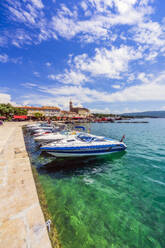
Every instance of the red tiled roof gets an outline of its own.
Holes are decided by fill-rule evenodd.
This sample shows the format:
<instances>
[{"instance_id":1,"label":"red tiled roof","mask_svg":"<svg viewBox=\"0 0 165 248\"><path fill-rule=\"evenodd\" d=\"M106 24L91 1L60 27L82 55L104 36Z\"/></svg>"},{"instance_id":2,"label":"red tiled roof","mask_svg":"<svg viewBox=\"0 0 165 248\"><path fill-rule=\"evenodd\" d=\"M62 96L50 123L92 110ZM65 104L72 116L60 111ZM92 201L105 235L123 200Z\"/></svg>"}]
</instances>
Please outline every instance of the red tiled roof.
<instances>
[{"instance_id":1,"label":"red tiled roof","mask_svg":"<svg viewBox=\"0 0 165 248\"><path fill-rule=\"evenodd\" d=\"M18 106L20 107L16 107L18 108L30 110L60 110L60 108L51 106L44 106L40 107L28 106Z\"/></svg>"}]
</instances>

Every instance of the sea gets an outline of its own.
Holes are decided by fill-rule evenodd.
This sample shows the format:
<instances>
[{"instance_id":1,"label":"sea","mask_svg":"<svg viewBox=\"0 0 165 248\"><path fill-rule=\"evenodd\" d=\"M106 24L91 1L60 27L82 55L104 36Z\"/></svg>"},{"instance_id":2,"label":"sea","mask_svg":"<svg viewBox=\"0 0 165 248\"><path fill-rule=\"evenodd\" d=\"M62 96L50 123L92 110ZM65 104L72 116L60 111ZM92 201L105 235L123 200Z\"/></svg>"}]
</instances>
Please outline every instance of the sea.
<instances>
[{"instance_id":1,"label":"sea","mask_svg":"<svg viewBox=\"0 0 165 248\"><path fill-rule=\"evenodd\" d=\"M125 152L95 157L55 159L48 155L41 153L30 135L26 134L25 139L32 165L36 167L39 175L39 179L44 190L52 220L56 227L62 248L165 248L165 119L144 119L150 123L89 123L90 133L113 138L119 140L125 134L125 142L128 148Z\"/></svg>"}]
</instances>

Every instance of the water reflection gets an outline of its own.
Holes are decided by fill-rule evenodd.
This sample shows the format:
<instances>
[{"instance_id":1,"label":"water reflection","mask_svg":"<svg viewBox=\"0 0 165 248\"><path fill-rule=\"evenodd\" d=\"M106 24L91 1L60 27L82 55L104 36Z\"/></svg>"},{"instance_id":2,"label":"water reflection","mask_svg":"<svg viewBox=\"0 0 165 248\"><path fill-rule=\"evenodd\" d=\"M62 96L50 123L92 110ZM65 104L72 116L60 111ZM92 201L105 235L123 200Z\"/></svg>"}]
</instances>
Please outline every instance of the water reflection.
<instances>
[{"instance_id":1,"label":"water reflection","mask_svg":"<svg viewBox=\"0 0 165 248\"><path fill-rule=\"evenodd\" d=\"M54 160L51 156L53 160L39 166L38 170L40 174L46 173L50 174L54 174L58 172L60 172L64 175L69 175L82 174L82 175L87 173L88 170L88 174L93 173L94 170L99 170L97 169L104 171L105 167L107 166L110 168L116 160L120 160L124 156L126 152L124 151L123 151L117 154L113 154L99 157L91 157L71 158L64 159L60 158ZM42 157L46 155L45 154L41 154L38 158L41 162Z\"/></svg>"}]
</instances>

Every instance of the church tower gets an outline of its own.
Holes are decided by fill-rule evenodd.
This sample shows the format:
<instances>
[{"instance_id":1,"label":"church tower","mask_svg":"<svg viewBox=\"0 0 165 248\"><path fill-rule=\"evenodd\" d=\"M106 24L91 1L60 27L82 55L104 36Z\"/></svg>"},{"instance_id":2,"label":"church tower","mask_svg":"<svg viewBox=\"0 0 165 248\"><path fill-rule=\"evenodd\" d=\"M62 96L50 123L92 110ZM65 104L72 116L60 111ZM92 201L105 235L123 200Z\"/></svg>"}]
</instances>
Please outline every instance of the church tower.
<instances>
[{"instance_id":1,"label":"church tower","mask_svg":"<svg viewBox=\"0 0 165 248\"><path fill-rule=\"evenodd\" d=\"M72 105L72 101L70 100L69 104L69 108L70 112L72 112L73 106Z\"/></svg>"}]
</instances>

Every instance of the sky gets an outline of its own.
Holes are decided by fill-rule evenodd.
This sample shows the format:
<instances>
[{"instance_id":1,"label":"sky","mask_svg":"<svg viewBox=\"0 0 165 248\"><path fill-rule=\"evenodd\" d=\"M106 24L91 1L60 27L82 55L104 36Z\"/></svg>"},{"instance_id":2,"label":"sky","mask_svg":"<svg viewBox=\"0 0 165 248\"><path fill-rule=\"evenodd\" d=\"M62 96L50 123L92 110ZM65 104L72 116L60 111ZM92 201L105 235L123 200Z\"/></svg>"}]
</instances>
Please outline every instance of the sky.
<instances>
[{"instance_id":1,"label":"sky","mask_svg":"<svg viewBox=\"0 0 165 248\"><path fill-rule=\"evenodd\" d=\"M68 111L69 102L70 98L74 105L88 107L92 112L109 113L120 113L153 110L165 110L165 0L159 0L46 0L1 0L0 5L0 102L21 106L25 105L34 106L57 106Z\"/></svg>"}]
</instances>

